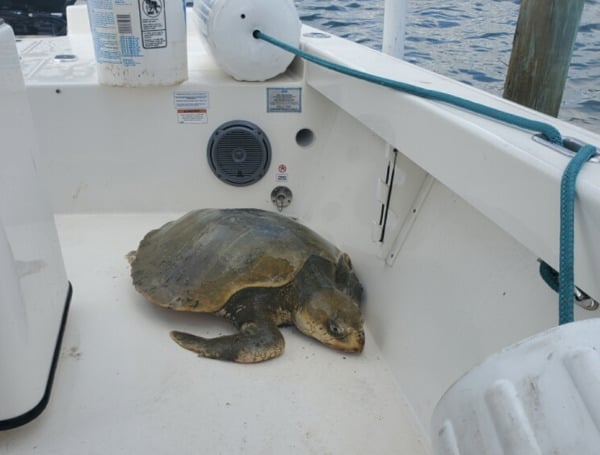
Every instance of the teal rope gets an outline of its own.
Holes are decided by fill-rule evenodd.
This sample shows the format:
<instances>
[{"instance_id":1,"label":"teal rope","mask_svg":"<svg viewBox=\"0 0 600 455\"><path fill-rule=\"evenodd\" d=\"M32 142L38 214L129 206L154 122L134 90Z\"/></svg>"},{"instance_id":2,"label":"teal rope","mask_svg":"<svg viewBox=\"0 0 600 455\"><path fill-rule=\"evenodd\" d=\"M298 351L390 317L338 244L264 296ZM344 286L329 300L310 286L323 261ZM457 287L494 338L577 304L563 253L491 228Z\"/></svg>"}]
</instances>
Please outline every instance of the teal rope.
<instances>
[{"instance_id":1,"label":"teal rope","mask_svg":"<svg viewBox=\"0 0 600 455\"><path fill-rule=\"evenodd\" d=\"M574 281L574 211L576 190L575 186L577 176L583 165L596 154L596 147L589 145L582 146L568 164L563 174L561 181L560 212L559 281L559 325L574 321L573 301L575 288Z\"/></svg>"},{"instance_id":2,"label":"teal rope","mask_svg":"<svg viewBox=\"0 0 600 455\"><path fill-rule=\"evenodd\" d=\"M496 120L521 128L541 133L548 141L563 146L563 141L560 132L553 126L547 123L533 120L506 112L449 94L374 75L337 64L308 53L281 41L256 29L253 34L254 38L263 40L306 60L332 70L349 76L428 99L447 103ZM575 184L577 176L582 167L590 158L596 154L596 148L590 145L584 145L570 161L563 174L561 182L560 217L560 252L559 265L560 271L558 279L559 303L559 325L573 321L574 275L574 220ZM541 268L542 276L546 281L550 283L550 276L545 268Z\"/></svg>"},{"instance_id":3,"label":"teal rope","mask_svg":"<svg viewBox=\"0 0 600 455\"><path fill-rule=\"evenodd\" d=\"M304 59L340 73L366 81L411 94L427 99L443 102L492 118L496 120L529 130L539 132L549 141L556 144L562 144L562 137L559 131L553 126L547 123L533 120L493 108L456 96L441 92L420 87L394 80L374 75L337 64L308 53L300 49L283 42L256 29L253 34L255 38L263 40Z\"/></svg>"}]
</instances>

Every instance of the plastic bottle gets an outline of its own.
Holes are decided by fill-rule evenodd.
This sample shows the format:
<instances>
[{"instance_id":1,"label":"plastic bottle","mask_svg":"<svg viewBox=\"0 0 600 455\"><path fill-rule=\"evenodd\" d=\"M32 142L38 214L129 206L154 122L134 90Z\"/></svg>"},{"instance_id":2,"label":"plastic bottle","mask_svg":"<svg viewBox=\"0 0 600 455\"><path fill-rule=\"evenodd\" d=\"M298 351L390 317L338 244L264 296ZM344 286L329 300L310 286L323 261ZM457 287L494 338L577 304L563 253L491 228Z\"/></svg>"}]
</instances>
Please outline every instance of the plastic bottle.
<instances>
[{"instance_id":1,"label":"plastic bottle","mask_svg":"<svg viewBox=\"0 0 600 455\"><path fill-rule=\"evenodd\" d=\"M172 85L187 80L187 56L185 0L88 0L88 10L96 58L99 83L107 85L135 87L161 85Z\"/></svg>"}]
</instances>

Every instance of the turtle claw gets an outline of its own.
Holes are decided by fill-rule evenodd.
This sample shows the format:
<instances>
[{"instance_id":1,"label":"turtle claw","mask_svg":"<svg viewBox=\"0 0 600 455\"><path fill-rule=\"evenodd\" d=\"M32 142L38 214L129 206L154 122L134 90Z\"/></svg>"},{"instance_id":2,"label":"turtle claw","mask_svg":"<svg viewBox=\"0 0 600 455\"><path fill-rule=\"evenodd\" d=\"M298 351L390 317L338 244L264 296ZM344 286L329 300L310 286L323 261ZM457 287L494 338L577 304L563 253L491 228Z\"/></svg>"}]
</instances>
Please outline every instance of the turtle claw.
<instances>
[{"instance_id":1,"label":"turtle claw","mask_svg":"<svg viewBox=\"0 0 600 455\"><path fill-rule=\"evenodd\" d=\"M279 356L284 351L284 339L275 325L273 330L267 330L263 331L257 330L255 324L246 324L242 331L236 334L207 339L183 332L175 331L170 332L171 338L182 347L198 354L202 357L246 363L256 363Z\"/></svg>"}]
</instances>

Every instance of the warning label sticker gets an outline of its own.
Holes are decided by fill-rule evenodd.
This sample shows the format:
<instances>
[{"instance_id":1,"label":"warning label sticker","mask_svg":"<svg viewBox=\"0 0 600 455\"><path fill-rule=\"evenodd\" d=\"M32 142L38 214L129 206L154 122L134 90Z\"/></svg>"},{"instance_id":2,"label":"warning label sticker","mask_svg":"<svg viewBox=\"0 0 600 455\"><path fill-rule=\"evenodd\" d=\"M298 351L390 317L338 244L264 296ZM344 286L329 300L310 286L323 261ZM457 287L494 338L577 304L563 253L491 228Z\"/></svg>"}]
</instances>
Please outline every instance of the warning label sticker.
<instances>
[{"instance_id":1,"label":"warning label sticker","mask_svg":"<svg viewBox=\"0 0 600 455\"><path fill-rule=\"evenodd\" d=\"M177 114L178 123L200 124L204 124L208 122L207 109L178 109Z\"/></svg>"},{"instance_id":2,"label":"warning label sticker","mask_svg":"<svg viewBox=\"0 0 600 455\"><path fill-rule=\"evenodd\" d=\"M301 88L267 88L267 112L274 113L278 112L281 113L297 113L301 112Z\"/></svg>"},{"instance_id":3,"label":"warning label sticker","mask_svg":"<svg viewBox=\"0 0 600 455\"><path fill-rule=\"evenodd\" d=\"M203 124L208 122L209 92L205 91L193 91L183 92L173 92L174 104L177 114L177 123L194 124Z\"/></svg>"},{"instance_id":4,"label":"warning label sticker","mask_svg":"<svg viewBox=\"0 0 600 455\"><path fill-rule=\"evenodd\" d=\"M288 173L287 166L282 163L278 165L277 172L275 176L275 180L278 182L288 182Z\"/></svg>"},{"instance_id":5,"label":"warning label sticker","mask_svg":"<svg viewBox=\"0 0 600 455\"><path fill-rule=\"evenodd\" d=\"M166 18L164 8L164 0L139 0L139 5L142 41L143 48L148 49L162 48L167 47L167 33Z\"/></svg>"},{"instance_id":6,"label":"warning label sticker","mask_svg":"<svg viewBox=\"0 0 600 455\"><path fill-rule=\"evenodd\" d=\"M209 107L209 91L180 91L173 93L174 97L174 105L176 109L192 109L205 108L205 109Z\"/></svg>"}]
</instances>

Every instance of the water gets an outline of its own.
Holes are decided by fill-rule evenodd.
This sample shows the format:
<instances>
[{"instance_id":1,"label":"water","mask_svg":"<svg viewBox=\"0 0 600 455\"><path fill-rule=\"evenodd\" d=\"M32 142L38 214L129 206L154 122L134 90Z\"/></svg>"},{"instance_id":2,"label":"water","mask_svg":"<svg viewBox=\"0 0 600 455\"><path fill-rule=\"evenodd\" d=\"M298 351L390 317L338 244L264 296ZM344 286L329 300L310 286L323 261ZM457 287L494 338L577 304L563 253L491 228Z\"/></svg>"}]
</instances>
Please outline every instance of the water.
<instances>
[{"instance_id":1,"label":"water","mask_svg":"<svg viewBox=\"0 0 600 455\"><path fill-rule=\"evenodd\" d=\"M404 58L410 62L498 95L502 95L519 8L520 0L448 0L444 2L437 0L409 0ZM600 134L600 0L586 0L572 59L559 117ZM295 0L302 22L376 49L381 49L384 0Z\"/></svg>"}]
</instances>

